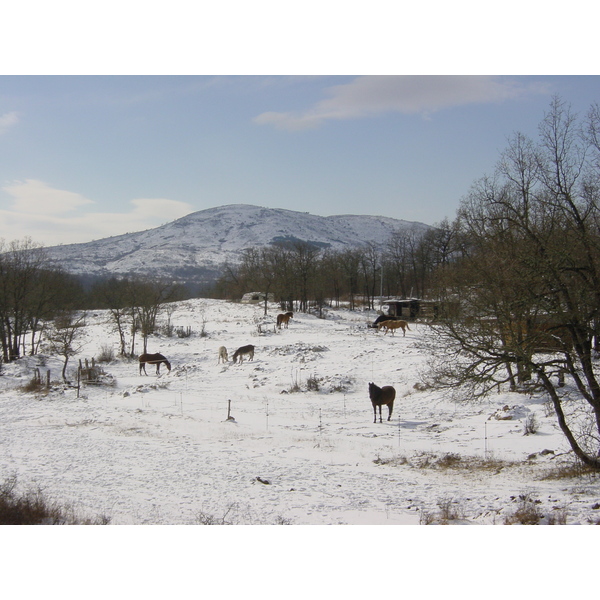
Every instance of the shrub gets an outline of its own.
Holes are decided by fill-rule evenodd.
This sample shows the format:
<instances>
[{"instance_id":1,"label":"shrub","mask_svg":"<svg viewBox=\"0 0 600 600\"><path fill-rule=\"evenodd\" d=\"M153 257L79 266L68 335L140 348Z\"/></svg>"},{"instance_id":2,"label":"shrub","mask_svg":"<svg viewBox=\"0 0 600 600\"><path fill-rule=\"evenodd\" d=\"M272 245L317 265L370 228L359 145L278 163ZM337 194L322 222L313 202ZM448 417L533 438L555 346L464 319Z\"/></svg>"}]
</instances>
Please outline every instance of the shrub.
<instances>
[{"instance_id":1,"label":"shrub","mask_svg":"<svg viewBox=\"0 0 600 600\"><path fill-rule=\"evenodd\" d=\"M101 516L93 520L79 518L70 507L60 505L53 501L49 501L39 489L18 495L15 490L17 481L15 476L6 480L0 487L0 525L73 524L108 524L111 519L105 516Z\"/></svg>"},{"instance_id":2,"label":"shrub","mask_svg":"<svg viewBox=\"0 0 600 600\"><path fill-rule=\"evenodd\" d=\"M20 388L23 392L32 393L47 392L49 385L48 381L42 383L42 378L40 372L38 368L36 368L32 377L29 381Z\"/></svg>"},{"instance_id":3,"label":"shrub","mask_svg":"<svg viewBox=\"0 0 600 600\"><path fill-rule=\"evenodd\" d=\"M35 374L30 380L21 387L21 391L28 393L35 393L40 391L44 388L39 378Z\"/></svg>"},{"instance_id":4,"label":"shrub","mask_svg":"<svg viewBox=\"0 0 600 600\"><path fill-rule=\"evenodd\" d=\"M437 504L440 510L439 513L439 520L440 524L446 524L451 521L459 519L463 517L463 512L459 504L458 504L449 498L445 498L438 500Z\"/></svg>"},{"instance_id":5,"label":"shrub","mask_svg":"<svg viewBox=\"0 0 600 600\"><path fill-rule=\"evenodd\" d=\"M552 480L587 477L594 479L598 476L598 471L592 467L585 465L580 460L575 460L575 461L562 464L556 466L552 469L546 472L542 479Z\"/></svg>"},{"instance_id":6,"label":"shrub","mask_svg":"<svg viewBox=\"0 0 600 600\"><path fill-rule=\"evenodd\" d=\"M378 455L376 459L372 461L375 464L382 465L399 466L408 464L408 459L404 456L400 455L398 456L394 456L390 458L382 458Z\"/></svg>"},{"instance_id":7,"label":"shrub","mask_svg":"<svg viewBox=\"0 0 600 600\"><path fill-rule=\"evenodd\" d=\"M320 379L315 375L311 375L307 380L307 390L310 391L319 391L320 387Z\"/></svg>"},{"instance_id":8,"label":"shrub","mask_svg":"<svg viewBox=\"0 0 600 600\"><path fill-rule=\"evenodd\" d=\"M420 524L425 525L437 524L446 525L450 522L460 519L464 519L464 511L460 504L449 498L443 498L436 501L439 508L439 512L433 512L421 510L420 517Z\"/></svg>"},{"instance_id":9,"label":"shrub","mask_svg":"<svg viewBox=\"0 0 600 600\"><path fill-rule=\"evenodd\" d=\"M539 511L538 505L541 501L532 498L530 494L523 494L518 497L518 506L512 514L506 515L504 522L506 525L514 524L533 525L538 524L543 515Z\"/></svg>"},{"instance_id":10,"label":"shrub","mask_svg":"<svg viewBox=\"0 0 600 600\"><path fill-rule=\"evenodd\" d=\"M440 468L449 468L456 467L461 463L462 459L460 455L455 453L446 453L440 458L436 461L436 466Z\"/></svg>"},{"instance_id":11,"label":"shrub","mask_svg":"<svg viewBox=\"0 0 600 600\"><path fill-rule=\"evenodd\" d=\"M290 388L288 388L287 392L290 393L296 393L301 392L301 387L298 372L294 373L296 374L292 373L292 380Z\"/></svg>"},{"instance_id":12,"label":"shrub","mask_svg":"<svg viewBox=\"0 0 600 600\"><path fill-rule=\"evenodd\" d=\"M529 413L525 419L524 428L524 435L528 435L537 433L538 429L538 424L535 413Z\"/></svg>"},{"instance_id":13,"label":"shrub","mask_svg":"<svg viewBox=\"0 0 600 600\"><path fill-rule=\"evenodd\" d=\"M555 508L553 512L548 516L548 525L566 525L567 521L568 511L566 506L560 506Z\"/></svg>"},{"instance_id":14,"label":"shrub","mask_svg":"<svg viewBox=\"0 0 600 600\"><path fill-rule=\"evenodd\" d=\"M383 465L388 464L392 466L407 465L412 468L425 469L444 469L473 473L484 471L500 472L503 468L511 466L510 462L495 459L491 457L486 459L474 456L462 456L456 453L445 453L440 455L430 452L420 452L410 458L402 457L402 461L397 458L387 459L377 458L373 463Z\"/></svg>"},{"instance_id":15,"label":"shrub","mask_svg":"<svg viewBox=\"0 0 600 600\"><path fill-rule=\"evenodd\" d=\"M97 362L103 363L109 363L113 361L115 357L114 354L114 350L112 346L108 345L102 345L100 352L97 357Z\"/></svg>"}]
</instances>

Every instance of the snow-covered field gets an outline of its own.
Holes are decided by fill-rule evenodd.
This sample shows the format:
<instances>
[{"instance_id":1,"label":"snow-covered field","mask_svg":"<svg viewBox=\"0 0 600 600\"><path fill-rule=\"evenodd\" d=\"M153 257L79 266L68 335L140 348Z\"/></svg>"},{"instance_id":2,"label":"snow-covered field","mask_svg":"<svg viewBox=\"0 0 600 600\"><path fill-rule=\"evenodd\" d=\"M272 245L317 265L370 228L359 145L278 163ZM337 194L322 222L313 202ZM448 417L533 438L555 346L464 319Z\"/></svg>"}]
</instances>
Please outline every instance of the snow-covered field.
<instances>
[{"instance_id":1,"label":"snow-covered field","mask_svg":"<svg viewBox=\"0 0 600 600\"><path fill-rule=\"evenodd\" d=\"M174 326L192 327L191 338L152 336L148 351L164 353L173 365L169 374L163 366L159 378L150 365L147 376L138 374L137 362L116 360L101 367L116 380L114 385L84 386L78 399L76 390L56 385L48 394L24 393L20 388L32 378L34 367L59 379L62 359L41 354L4 366L0 382L0 480L16 476L20 490L40 487L48 497L72 506L81 517L107 516L112 524L190 524L229 523L243 525L378 524L502 524L515 521L518 508L539 513L541 523L591 524L600 521L600 480L594 476L552 477L571 456L544 398L502 392L483 402L458 402L421 385L420 373L427 361L418 343L430 333L427 324L412 324L405 337L385 335L367 327L377 314L328 309L325 318L296 313L287 330L275 331L276 305L265 320L261 307L198 298L178 304L171 319ZM106 312L89 314L81 358L98 357L103 346L118 344ZM397 395L391 422L375 423L367 390L370 382L396 387ZM248 344L256 345L254 361L218 364L218 347L225 345L231 356L237 347ZM534 414L538 432L523 435Z\"/></svg>"}]
</instances>

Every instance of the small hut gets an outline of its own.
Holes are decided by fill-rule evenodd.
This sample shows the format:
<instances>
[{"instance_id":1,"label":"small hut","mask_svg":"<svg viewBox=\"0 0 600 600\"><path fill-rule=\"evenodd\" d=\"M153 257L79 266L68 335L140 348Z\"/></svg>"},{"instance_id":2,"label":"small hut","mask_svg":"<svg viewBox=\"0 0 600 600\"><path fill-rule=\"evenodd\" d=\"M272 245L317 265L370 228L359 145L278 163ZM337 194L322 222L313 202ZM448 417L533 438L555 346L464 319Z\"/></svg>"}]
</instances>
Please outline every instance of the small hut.
<instances>
[{"instance_id":1,"label":"small hut","mask_svg":"<svg viewBox=\"0 0 600 600\"><path fill-rule=\"evenodd\" d=\"M255 304L264 303L265 301L266 294L262 292L250 292L243 295L241 302L247 304ZM273 294L268 294L267 301L272 302L274 299Z\"/></svg>"},{"instance_id":2,"label":"small hut","mask_svg":"<svg viewBox=\"0 0 600 600\"><path fill-rule=\"evenodd\" d=\"M387 306L387 315L408 320L414 320L418 318L432 320L438 317L438 303L435 301L411 298L399 299L385 301L383 306Z\"/></svg>"}]
</instances>

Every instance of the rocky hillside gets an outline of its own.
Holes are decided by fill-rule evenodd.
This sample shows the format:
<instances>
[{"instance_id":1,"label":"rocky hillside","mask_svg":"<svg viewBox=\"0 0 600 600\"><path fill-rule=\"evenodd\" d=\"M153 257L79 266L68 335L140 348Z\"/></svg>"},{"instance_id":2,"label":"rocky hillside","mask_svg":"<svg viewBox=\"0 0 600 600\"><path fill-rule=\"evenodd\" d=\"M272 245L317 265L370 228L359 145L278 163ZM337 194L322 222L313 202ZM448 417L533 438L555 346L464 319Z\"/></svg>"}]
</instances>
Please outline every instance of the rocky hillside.
<instances>
[{"instance_id":1,"label":"rocky hillside","mask_svg":"<svg viewBox=\"0 0 600 600\"><path fill-rule=\"evenodd\" d=\"M224 263L236 263L245 248L269 245L279 241L298 240L310 242L324 248L342 249L368 243L382 244L386 242L394 231L407 228L428 229L427 225L379 216L346 215L323 217L301 212L239 204L219 207L196 212L154 229L112 237L86 243L49 247L47 252L62 268L71 273L98 276L134 274L152 274L182 282L195 283L209 282L218 276Z\"/></svg>"}]
</instances>

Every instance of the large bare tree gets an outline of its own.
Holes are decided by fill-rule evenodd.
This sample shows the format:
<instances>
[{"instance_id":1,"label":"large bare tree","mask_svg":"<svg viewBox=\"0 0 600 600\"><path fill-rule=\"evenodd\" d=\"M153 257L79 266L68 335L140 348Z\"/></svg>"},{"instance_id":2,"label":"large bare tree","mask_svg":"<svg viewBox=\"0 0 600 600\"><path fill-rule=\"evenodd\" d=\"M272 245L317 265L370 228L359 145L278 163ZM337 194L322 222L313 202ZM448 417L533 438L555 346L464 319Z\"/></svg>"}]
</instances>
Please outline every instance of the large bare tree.
<instances>
[{"instance_id":1,"label":"large bare tree","mask_svg":"<svg viewBox=\"0 0 600 600\"><path fill-rule=\"evenodd\" d=\"M554 98L539 128L539 139L536 143L520 133L515 135L502 155L495 173L476 182L462 203L456 220L464 243L462 256L438 278L440 294L450 307L460 303L460 312L447 311L444 319L434 330L438 351L435 371L438 383L463 387L469 383L473 391L484 393L498 385L509 384L512 389L535 384L545 390L555 411L558 423L576 456L587 465L600 470L600 376L594 346L600 320L600 176L599 145L594 143L594 132L600 131L600 112L591 112L582 124L560 98Z\"/></svg>"}]
</instances>

